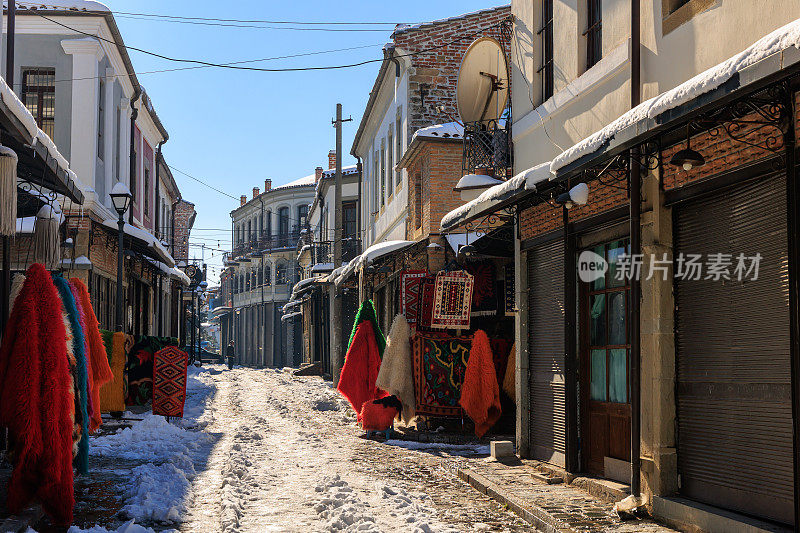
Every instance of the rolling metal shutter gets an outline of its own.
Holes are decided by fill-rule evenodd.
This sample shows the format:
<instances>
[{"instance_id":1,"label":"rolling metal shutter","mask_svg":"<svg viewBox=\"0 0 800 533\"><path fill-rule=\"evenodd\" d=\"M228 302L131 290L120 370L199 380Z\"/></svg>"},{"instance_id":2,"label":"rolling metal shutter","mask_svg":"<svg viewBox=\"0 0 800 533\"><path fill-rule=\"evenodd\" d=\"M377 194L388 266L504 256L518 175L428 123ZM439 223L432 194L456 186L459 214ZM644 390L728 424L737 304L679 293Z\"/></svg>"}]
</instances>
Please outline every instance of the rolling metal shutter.
<instances>
[{"instance_id":1,"label":"rolling metal shutter","mask_svg":"<svg viewBox=\"0 0 800 533\"><path fill-rule=\"evenodd\" d=\"M530 429L531 455L535 458L565 466L565 422L564 349L564 259L563 240L559 240L532 248L528 253L529 356L530 400Z\"/></svg>"},{"instance_id":2,"label":"rolling metal shutter","mask_svg":"<svg viewBox=\"0 0 800 533\"><path fill-rule=\"evenodd\" d=\"M676 317L678 466L682 493L691 498L725 508L787 523L793 522L793 479L787 247L786 178L779 176L742 185L674 208L675 254L702 254L705 263L709 254L733 253L732 275L739 252L749 256L761 253L758 280L732 281L675 280Z\"/></svg>"}]
</instances>

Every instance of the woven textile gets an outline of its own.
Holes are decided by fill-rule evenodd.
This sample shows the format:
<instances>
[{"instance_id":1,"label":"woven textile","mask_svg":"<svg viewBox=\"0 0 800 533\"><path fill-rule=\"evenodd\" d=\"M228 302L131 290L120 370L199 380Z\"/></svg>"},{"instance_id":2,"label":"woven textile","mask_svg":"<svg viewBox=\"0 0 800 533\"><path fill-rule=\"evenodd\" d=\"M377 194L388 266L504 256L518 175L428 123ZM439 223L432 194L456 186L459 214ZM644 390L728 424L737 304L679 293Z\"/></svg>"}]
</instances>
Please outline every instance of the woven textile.
<instances>
[{"instance_id":1,"label":"woven textile","mask_svg":"<svg viewBox=\"0 0 800 533\"><path fill-rule=\"evenodd\" d=\"M431 327L440 329L455 328L469 328L473 286L474 280L473 276L464 271L456 271L437 275L434 296Z\"/></svg>"},{"instance_id":2,"label":"woven textile","mask_svg":"<svg viewBox=\"0 0 800 533\"><path fill-rule=\"evenodd\" d=\"M427 271L423 270L406 270L402 275L402 313L410 325L415 325L418 320L420 310L422 282L427 275Z\"/></svg>"},{"instance_id":3,"label":"woven textile","mask_svg":"<svg viewBox=\"0 0 800 533\"><path fill-rule=\"evenodd\" d=\"M154 354L153 398L152 409L153 414L174 417L182 417L186 395L187 370L188 362L188 354L173 346L167 346Z\"/></svg>"},{"instance_id":4,"label":"woven textile","mask_svg":"<svg viewBox=\"0 0 800 533\"><path fill-rule=\"evenodd\" d=\"M114 377L112 381L107 383L100 387L100 392L99 399L101 412L120 412L125 411L125 363L126 359L125 350L125 334L120 332L114 333L109 331L101 330L101 333L112 372Z\"/></svg>"},{"instance_id":5,"label":"woven textile","mask_svg":"<svg viewBox=\"0 0 800 533\"><path fill-rule=\"evenodd\" d=\"M166 346L177 346L177 339L166 337L142 336L136 337L135 342L128 351L125 370L126 374L126 405L138 405L142 406L149 405L152 400L153 368L154 354Z\"/></svg>"},{"instance_id":6,"label":"woven textile","mask_svg":"<svg viewBox=\"0 0 800 533\"><path fill-rule=\"evenodd\" d=\"M471 316L497 316L498 302L496 287L497 280L495 264L491 261L487 260L475 263L471 263L465 266L466 270L474 277L472 296Z\"/></svg>"},{"instance_id":7,"label":"woven textile","mask_svg":"<svg viewBox=\"0 0 800 533\"><path fill-rule=\"evenodd\" d=\"M463 412L459 404L461 389L471 346L471 337L452 337L434 333L426 334L421 333L414 336L412 342L414 361L416 404L416 414L434 416L461 416Z\"/></svg>"},{"instance_id":8,"label":"woven textile","mask_svg":"<svg viewBox=\"0 0 800 533\"><path fill-rule=\"evenodd\" d=\"M430 276L422 278L420 291L421 295L420 308L417 325L418 327L430 329L433 315L433 305L435 289L435 278Z\"/></svg>"}]
</instances>

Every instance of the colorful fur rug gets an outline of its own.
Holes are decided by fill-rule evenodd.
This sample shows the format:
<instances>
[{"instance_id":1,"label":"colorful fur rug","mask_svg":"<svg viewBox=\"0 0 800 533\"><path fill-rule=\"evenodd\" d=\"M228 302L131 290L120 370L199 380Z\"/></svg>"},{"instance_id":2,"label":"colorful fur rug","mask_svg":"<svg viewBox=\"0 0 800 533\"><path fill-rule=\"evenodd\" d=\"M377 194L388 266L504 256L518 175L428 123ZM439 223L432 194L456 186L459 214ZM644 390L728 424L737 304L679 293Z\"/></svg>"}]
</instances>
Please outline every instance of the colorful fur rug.
<instances>
[{"instance_id":1,"label":"colorful fur rug","mask_svg":"<svg viewBox=\"0 0 800 533\"><path fill-rule=\"evenodd\" d=\"M72 412L74 408L73 385L67 356L66 333L59 294L49 274L41 264L34 264L28 270L26 279L18 294L4 333L0 354L0 424L8 428L13 447L9 457L14 466L7 490L7 508L12 513L19 513L36 498L40 501L44 509L58 525L67 525L72 523L74 500L72 456Z\"/></svg>"},{"instance_id":2,"label":"colorful fur rug","mask_svg":"<svg viewBox=\"0 0 800 533\"><path fill-rule=\"evenodd\" d=\"M125 334L101 330L105 350L113 376L111 381L100 387L99 392L99 403L101 412L121 412L125 411L125 375L124 371L126 358L125 343Z\"/></svg>"},{"instance_id":3,"label":"colorful fur rug","mask_svg":"<svg viewBox=\"0 0 800 533\"><path fill-rule=\"evenodd\" d=\"M168 346L155 353L153 384L153 397L152 410L153 414L171 417L182 417L186 395L188 354L173 346Z\"/></svg>"},{"instance_id":4,"label":"colorful fur rug","mask_svg":"<svg viewBox=\"0 0 800 533\"><path fill-rule=\"evenodd\" d=\"M82 309L86 328L85 335L88 346L87 357L91 371L89 375L91 384L90 397L93 408L89 424L89 430L92 434L101 424L100 388L114 378L109 363L105 347L99 328L99 324L92 306L89 293L83 282L77 278L73 278L69 281L77 293Z\"/></svg>"},{"instance_id":5,"label":"colorful fur rug","mask_svg":"<svg viewBox=\"0 0 800 533\"><path fill-rule=\"evenodd\" d=\"M501 407L499 393L499 387L489 339L484 331L478 330L474 335L459 402L468 416L472 419L475 425L475 433L477 437L481 437L497 422L501 414Z\"/></svg>"},{"instance_id":6,"label":"colorful fur rug","mask_svg":"<svg viewBox=\"0 0 800 533\"><path fill-rule=\"evenodd\" d=\"M394 320L387 339L387 343L376 382L376 386L392 395L396 396L402 405L402 419L404 423L409 424L415 416L415 403L413 376L413 360L411 355L410 336L410 327L404 315L397 315Z\"/></svg>"},{"instance_id":7,"label":"colorful fur rug","mask_svg":"<svg viewBox=\"0 0 800 533\"><path fill-rule=\"evenodd\" d=\"M471 337L453 337L435 333L417 333L412 340L414 363L416 415L451 416L457 417L463 414L459 401L471 345Z\"/></svg>"},{"instance_id":8,"label":"colorful fur rug","mask_svg":"<svg viewBox=\"0 0 800 533\"><path fill-rule=\"evenodd\" d=\"M350 404L360 420L362 406L366 402L386 396L385 392L378 389L375 385L381 363L379 351L371 321L365 320L358 325L352 342L347 352L337 389Z\"/></svg>"}]
</instances>

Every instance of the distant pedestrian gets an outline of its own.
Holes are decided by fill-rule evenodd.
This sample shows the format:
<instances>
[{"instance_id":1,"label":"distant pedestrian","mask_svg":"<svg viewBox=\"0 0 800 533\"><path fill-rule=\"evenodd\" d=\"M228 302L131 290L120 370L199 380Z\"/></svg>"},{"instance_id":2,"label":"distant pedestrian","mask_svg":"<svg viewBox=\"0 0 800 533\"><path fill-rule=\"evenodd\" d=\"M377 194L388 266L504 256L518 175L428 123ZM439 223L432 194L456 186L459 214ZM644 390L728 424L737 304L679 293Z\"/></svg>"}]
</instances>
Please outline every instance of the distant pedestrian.
<instances>
[{"instance_id":1,"label":"distant pedestrian","mask_svg":"<svg viewBox=\"0 0 800 533\"><path fill-rule=\"evenodd\" d=\"M234 342L230 341L226 349L226 359L229 370L233 369L235 355Z\"/></svg>"}]
</instances>

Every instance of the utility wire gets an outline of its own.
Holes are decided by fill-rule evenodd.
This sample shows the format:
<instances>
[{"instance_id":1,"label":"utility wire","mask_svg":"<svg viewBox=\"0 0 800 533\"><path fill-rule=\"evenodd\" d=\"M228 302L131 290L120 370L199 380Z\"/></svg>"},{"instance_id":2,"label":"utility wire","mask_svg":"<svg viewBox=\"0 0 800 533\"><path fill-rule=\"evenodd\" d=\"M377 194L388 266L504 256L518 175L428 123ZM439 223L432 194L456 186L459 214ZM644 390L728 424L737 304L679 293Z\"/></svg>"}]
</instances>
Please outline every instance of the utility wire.
<instances>
[{"instance_id":1,"label":"utility wire","mask_svg":"<svg viewBox=\"0 0 800 533\"><path fill-rule=\"evenodd\" d=\"M331 70L351 68L373 63L383 62L385 58L366 60L349 64L309 67L281 68L266 68L216 63L200 60L175 58L147 50L118 43L100 36L76 29L37 12L33 10L34 14L57 25L83 35L95 38L111 44L173 62L188 63L213 67L260 72L289 72L312 71ZM395 58L400 58L416 56L444 48L459 41L470 39L488 30L502 25L504 20L493 25L482 28L470 34L464 35L442 44L407 54L397 54Z\"/></svg>"},{"instance_id":2,"label":"utility wire","mask_svg":"<svg viewBox=\"0 0 800 533\"><path fill-rule=\"evenodd\" d=\"M239 200L234 196L229 194L213 186L208 183L185 172L171 165L168 165L169 168L209 188L221 194L234 200Z\"/></svg>"},{"instance_id":3,"label":"utility wire","mask_svg":"<svg viewBox=\"0 0 800 533\"><path fill-rule=\"evenodd\" d=\"M385 33L388 29L370 28L344 28L340 27L336 28L312 27L286 26L262 25L252 24L221 22L209 22L189 20L178 20L166 18L143 16L138 16L117 14L117 18L133 20L152 21L171 23L194 25L220 27L263 29L289 31L305 31L328 32L378 32Z\"/></svg>"}]
</instances>

